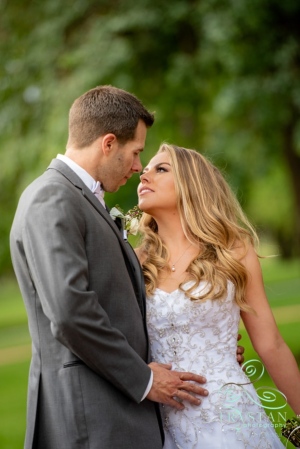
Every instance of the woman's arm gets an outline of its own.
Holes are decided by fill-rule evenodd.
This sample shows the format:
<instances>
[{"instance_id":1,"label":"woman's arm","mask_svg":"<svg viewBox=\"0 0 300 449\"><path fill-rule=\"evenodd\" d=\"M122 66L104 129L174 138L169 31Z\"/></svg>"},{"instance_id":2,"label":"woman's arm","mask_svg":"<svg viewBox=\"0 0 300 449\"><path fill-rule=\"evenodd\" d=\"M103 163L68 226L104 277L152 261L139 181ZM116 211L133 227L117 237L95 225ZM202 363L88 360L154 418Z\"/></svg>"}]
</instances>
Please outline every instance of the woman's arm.
<instances>
[{"instance_id":1,"label":"woman's arm","mask_svg":"<svg viewBox=\"0 0 300 449\"><path fill-rule=\"evenodd\" d=\"M241 316L254 348L262 360L264 365L272 378L276 386L287 398L288 403L296 414L300 414L300 373L295 359L291 351L284 341L280 334L267 299L264 287L260 264L253 247L250 247L246 255L242 261L248 272L249 278L246 290L246 300L248 305L252 307L255 313L247 312L241 312Z\"/></svg>"}]
</instances>

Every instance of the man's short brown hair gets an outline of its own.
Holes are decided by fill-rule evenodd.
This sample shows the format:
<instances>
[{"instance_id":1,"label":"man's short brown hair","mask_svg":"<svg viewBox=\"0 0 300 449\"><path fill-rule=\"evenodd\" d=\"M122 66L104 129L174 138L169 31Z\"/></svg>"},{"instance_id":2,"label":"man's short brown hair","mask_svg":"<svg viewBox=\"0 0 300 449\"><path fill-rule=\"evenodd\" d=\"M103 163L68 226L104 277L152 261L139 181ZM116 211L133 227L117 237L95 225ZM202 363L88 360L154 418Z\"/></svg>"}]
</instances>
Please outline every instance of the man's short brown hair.
<instances>
[{"instance_id":1,"label":"man's short brown hair","mask_svg":"<svg viewBox=\"0 0 300 449\"><path fill-rule=\"evenodd\" d=\"M154 115L145 108L139 99L132 94L118 88L109 85L97 87L88 91L75 100L70 110L69 117L69 134L68 147L83 148L92 144L95 140L101 136L112 132L122 144L134 138L136 128L139 120L143 120L147 127L151 127L154 121Z\"/></svg>"}]
</instances>

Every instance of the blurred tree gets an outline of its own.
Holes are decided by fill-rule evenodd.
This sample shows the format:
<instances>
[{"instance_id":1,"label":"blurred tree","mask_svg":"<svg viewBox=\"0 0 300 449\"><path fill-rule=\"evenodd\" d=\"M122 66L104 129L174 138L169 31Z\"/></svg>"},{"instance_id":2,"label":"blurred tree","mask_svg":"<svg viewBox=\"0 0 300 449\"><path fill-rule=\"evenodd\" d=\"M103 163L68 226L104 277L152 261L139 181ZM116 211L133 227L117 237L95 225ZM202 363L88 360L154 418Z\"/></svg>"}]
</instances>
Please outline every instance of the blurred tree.
<instances>
[{"instance_id":1,"label":"blurred tree","mask_svg":"<svg viewBox=\"0 0 300 449\"><path fill-rule=\"evenodd\" d=\"M14 1L0 0L0 53L1 57L0 74L0 138L2 161L0 198L1 215L0 226L0 272L10 267L7 236L18 196L25 186L48 166L49 160L64 149L67 137L67 114L72 101L86 90L100 84L109 83L133 92L152 110L156 110L156 124L149 134L146 154L142 157L146 162L162 140L207 151L220 166L225 167L235 188L243 193L242 202L258 223L273 229L278 238L283 232L290 245L295 228L291 203L299 216L299 166L299 33L298 29L300 5L297 0L288 0L283 4L276 0L254 0L250 3L245 0L174 0L170 3L157 0L75 0ZM272 218L263 219L261 195L261 178L272 179L278 165L283 161L290 168L292 180L290 192L294 195L294 202L287 202L288 191L281 197L288 215L282 228L275 209ZM135 189L138 181L137 177L115 195L108 195L108 204L120 203L125 210L136 203ZM283 171L282 183L288 179L287 171ZM259 199L258 205L253 205L255 197ZM254 188L253 179L259 180Z\"/></svg>"},{"instance_id":2,"label":"blurred tree","mask_svg":"<svg viewBox=\"0 0 300 449\"><path fill-rule=\"evenodd\" d=\"M233 178L239 177L237 185L242 185L247 209L247 201L251 199L251 216L272 233L280 244L281 254L287 257L300 254L300 78L300 3L296 0L254 0L250 2L243 0L208 0L205 4L203 11L205 18L206 56L215 67L213 79L219 81L219 90L212 96L211 119L207 126L209 146L212 151L219 152ZM217 133L213 141L210 137L217 128ZM277 171L281 166L279 178ZM253 198L257 199L255 207ZM253 185L255 177L258 181Z\"/></svg>"}]
</instances>

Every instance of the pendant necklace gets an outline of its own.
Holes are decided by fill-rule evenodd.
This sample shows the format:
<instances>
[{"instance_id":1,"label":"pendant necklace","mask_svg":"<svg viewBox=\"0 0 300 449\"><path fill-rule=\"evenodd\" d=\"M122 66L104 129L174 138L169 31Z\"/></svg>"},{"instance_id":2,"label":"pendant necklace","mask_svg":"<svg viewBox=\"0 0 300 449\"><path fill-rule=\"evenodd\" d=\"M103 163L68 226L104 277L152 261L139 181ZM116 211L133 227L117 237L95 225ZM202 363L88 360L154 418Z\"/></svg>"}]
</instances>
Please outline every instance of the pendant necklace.
<instances>
[{"instance_id":1,"label":"pendant necklace","mask_svg":"<svg viewBox=\"0 0 300 449\"><path fill-rule=\"evenodd\" d=\"M183 256L190 247L191 247L192 243L184 250L184 251L177 261L172 264L171 265L171 271L174 272L176 271L175 266Z\"/></svg>"}]
</instances>

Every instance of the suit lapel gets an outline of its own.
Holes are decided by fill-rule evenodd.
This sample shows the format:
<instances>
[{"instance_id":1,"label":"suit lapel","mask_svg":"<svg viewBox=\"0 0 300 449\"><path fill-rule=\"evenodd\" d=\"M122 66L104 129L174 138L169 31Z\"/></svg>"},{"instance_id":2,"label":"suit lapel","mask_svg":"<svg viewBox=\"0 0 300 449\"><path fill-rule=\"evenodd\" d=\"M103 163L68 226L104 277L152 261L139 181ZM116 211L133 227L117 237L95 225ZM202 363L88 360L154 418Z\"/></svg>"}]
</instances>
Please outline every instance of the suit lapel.
<instances>
[{"instance_id":1,"label":"suit lapel","mask_svg":"<svg viewBox=\"0 0 300 449\"><path fill-rule=\"evenodd\" d=\"M113 220L110 216L108 212L102 205L96 197L91 191L77 175L71 168L67 166L64 162L57 159L53 159L47 170L52 169L56 170L62 175L78 189L86 200L94 207L107 222L115 233L122 244L123 242L121 236Z\"/></svg>"},{"instance_id":2,"label":"suit lapel","mask_svg":"<svg viewBox=\"0 0 300 449\"><path fill-rule=\"evenodd\" d=\"M57 159L53 159L47 170L54 169L67 179L80 191L83 196L97 211L109 225L117 237L119 241L124 257L128 272L132 282L137 300L143 317L145 319L145 291L143 282L141 269L135 253L129 243L123 239L123 234L122 229L120 230L117 225L111 217L108 211L104 208L96 197L71 168L66 164L64 162Z\"/></svg>"},{"instance_id":3,"label":"suit lapel","mask_svg":"<svg viewBox=\"0 0 300 449\"><path fill-rule=\"evenodd\" d=\"M132 268L135 274L135 278L133 282L134 288L136 285L135 291L136 295L142 314L143 318L145 318L145 302L146 296L145 289L145 285L142 272L141 267L134 250L128 241L123 239L123 242L125 246L126 252L131 262ZM115 220L115 223L119 230L122 237L124 230L122 221L118 216Z\"/></svg>"},{"instance_id":4,"label":"suit lapel","mask_svg":"<svg viewBox=\"0 0 300 449\"><path fill-rule=\"evenodd\" d=\"M142 313L143 318L145 318L145 301L146 297L145 290L145 286L142 273L141 267L134 250L133 249L127 240L125 243L127 252L128 256L129 255L133 268L134 268L135 276L136 283L132 284L137 286L137 289L135 289L136 296Z\"/></svg>"}]
</instances>

